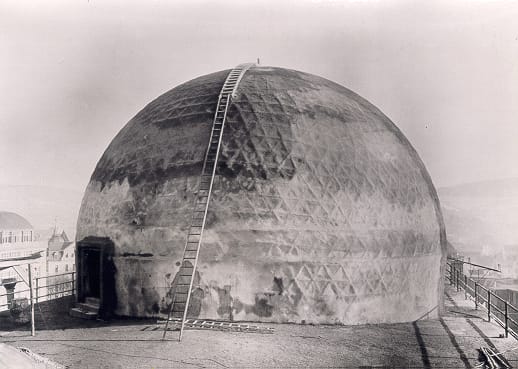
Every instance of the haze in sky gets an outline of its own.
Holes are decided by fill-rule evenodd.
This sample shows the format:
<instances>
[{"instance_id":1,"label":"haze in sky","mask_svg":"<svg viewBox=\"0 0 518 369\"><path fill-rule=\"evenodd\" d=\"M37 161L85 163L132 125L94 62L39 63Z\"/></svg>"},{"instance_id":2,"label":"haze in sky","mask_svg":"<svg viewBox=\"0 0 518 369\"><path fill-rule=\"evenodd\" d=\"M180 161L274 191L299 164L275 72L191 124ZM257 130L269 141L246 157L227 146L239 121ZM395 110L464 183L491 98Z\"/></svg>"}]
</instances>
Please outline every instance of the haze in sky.
<instances>
[{"instance_id":1,"label":"haze in sky","mask_svg":"<svg viewBox=\"0 0 518 369\"><path fill-rule=\"evenodd\" d=\"M0 184L50 186L83 191L99 158L116 133L148 102L176 85L196 77L260 58L261 64L291 68L326 77L355 91L378 107L395 122L417 149L437 186L518 176L518 21L518 3L506 1L325 1L113 1L15 1L5 0L0 3Z\"/></svg>"}]
</instances>

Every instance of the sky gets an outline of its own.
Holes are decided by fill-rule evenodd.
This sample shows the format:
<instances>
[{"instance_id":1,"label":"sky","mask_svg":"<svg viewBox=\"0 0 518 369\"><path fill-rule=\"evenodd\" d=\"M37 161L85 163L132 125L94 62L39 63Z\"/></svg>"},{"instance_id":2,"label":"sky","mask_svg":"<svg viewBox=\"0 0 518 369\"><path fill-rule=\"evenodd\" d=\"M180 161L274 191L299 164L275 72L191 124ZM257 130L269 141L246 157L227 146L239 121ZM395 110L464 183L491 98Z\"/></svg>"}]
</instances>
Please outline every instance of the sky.
<instances>
[{"instance_id":1,"label":"sky","mask_svg":"<svg viewBox=\"0 0 518 369\"><path fill-rule=\"evenodd\" d=\"M315 1L129 1L87 0L45 1L1 0L0 8L0 184L48 186L83 191L98 160L117 132L148 102L177 85L193 78L260 58L261 64L300 70L328 78L358 93L382 110L403 132L417 150L437 187L518 176L518 1L478 0L416 1L385 0Z\"/></svg>"}]
</instances>

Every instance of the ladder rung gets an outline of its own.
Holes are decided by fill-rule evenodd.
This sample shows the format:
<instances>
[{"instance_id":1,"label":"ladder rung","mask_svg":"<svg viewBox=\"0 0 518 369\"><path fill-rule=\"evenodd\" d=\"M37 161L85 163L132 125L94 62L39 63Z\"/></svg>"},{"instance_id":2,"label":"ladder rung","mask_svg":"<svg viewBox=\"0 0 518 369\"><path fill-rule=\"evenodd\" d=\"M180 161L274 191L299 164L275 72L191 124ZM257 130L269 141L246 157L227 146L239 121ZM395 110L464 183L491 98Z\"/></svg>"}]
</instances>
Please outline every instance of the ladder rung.
<instances>
[{"instance_id":1,"label":"ladder rung","mask_svg":"<svg viewBox=\"0 0 518 369\"><path fill-rule=\"evenodd\" d=\"M179 293L185 293L187 294L189 290L189 285L184 286L182 285L177 285L176 288L176 292ZM180 292L183 291L185 292Z\"/></svg>"},{"instance_id":2,"label":"ladder rung","mask_svg":"<svg viewBox=\"0 0 518 369\"><path fill-rule=\"evenodd\" d=\"M179 283L181 279L186 285L189 284L190 284L190 280L192 276L180 276L178 277Z\"/></svg>"}]
</instances>

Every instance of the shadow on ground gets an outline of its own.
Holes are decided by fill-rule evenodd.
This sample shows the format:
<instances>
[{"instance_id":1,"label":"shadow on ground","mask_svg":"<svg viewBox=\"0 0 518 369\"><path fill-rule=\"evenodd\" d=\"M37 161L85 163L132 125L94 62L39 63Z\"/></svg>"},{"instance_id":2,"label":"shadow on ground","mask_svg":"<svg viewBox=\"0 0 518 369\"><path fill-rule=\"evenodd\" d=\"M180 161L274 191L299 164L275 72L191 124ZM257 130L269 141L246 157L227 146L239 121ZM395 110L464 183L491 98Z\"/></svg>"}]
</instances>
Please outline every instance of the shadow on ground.
<instances>
[{"instance_id":1,"label":"shadow on ground","mask_svg":"<svg viewBox=\"0 0 518 369\"><path fill-rule=\"evenodd\" d=\"M90 328L113 326L138 325L148 325L156 323L156 319L117 318L109 321L97 320L87 320L73 317L69 315L69 311L74 305L74 300L73 296L68 296L40 303L35 305L35 325L36 331L41 331ZM8 310L0 313L0 332L5 331L9 331L30 332L31 328L30 321L24 324L16 323ZM30 309L26 312L30 315Z\"/></svg>"}]
</instances>

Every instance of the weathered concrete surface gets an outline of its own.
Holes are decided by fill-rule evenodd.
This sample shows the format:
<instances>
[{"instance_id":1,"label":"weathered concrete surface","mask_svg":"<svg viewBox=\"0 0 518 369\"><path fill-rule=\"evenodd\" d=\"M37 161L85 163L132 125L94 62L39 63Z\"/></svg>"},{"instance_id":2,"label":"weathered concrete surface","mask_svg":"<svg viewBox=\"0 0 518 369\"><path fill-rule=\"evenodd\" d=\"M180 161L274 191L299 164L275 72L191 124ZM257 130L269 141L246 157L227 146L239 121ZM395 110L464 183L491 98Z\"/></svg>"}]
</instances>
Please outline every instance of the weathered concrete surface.
<instances>
[{"instance_id":1,"label":"weathered concrete surface","mask_svg":"<svg viewBox=\"0 0 518 369\"><path fill-rule=\"evenodd\" d=\"M474 305L464 304L464 294L449 290L452 300L446 299L446 313L442 320L433 319L408 323L348 326L277 324L259 324L274 328L274 334L259 334L213 331L187 330L181 343L175 342L178 332L169 332L169 341L160 341L162 334L160 330L153 331L155 324L149 321L124 320L107 323L77 320L75 324L63 326L61 317L46 316L49 327L45 329L38 323L36 337L30 337L29 327L24 331L3 332L0 328L0 342L29 348L34 352L65 365L70 369L97 368L213 368L343 368L373 367L398 368L476 368L479 364L477 351L481 346L493 347L495 351L502 352L514 368L518 363L517 341L512 338L496 338L503 330L493 322L489 323L480 318L482 312L473 310ZM57 320L59 329L53 325Z\"/></svg>"},{"instance_id":2,"label":"weathered concrete surface","mask_svg":"<svg viewBox=\"0 0 518 369\"><path fill-rule=\"evenodd\" d=\"M201 252L190 314L197 317L257 321L331 323L351 324L412 321L431 311L435 316L442 297L441 269L446 243L443 223L435 190L418 155L394 124L370 103L343 87L316 76L278 68L254 67L246 73L231 104ZM170 290L181 259L195 193L209 136L218 94L226 75L226 71L202 77L175 88L152 102L125 126L109 146L96 168L85 193L78 221L77 240L89 236L111 237L115 245L117 315L154 316L166 312L171 299Z\"/></svg>"}]
</instances>

